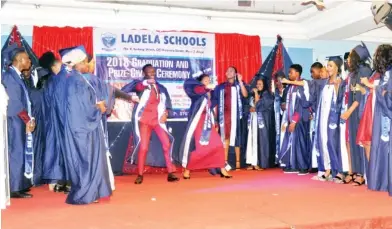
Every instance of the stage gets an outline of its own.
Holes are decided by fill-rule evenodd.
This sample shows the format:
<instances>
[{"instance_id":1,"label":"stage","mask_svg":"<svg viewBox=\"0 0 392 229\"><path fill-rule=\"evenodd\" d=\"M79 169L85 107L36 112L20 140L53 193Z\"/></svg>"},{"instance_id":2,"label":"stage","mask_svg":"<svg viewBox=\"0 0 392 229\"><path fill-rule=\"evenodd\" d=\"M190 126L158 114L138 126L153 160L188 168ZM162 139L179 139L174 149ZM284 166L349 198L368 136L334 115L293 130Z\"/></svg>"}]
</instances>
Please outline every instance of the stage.
<instances>
[{"instance_id":1,"label":"stage","mask_svg":"<svg viewBox=\"0 0 392 229\"><path fill-rule=\"evenodd\" d=\"M196 229L255 229L306 228L313 229L332 228L336 229L345 228L353 229L358 228L392 228L392 198L386 193L368 191L365 186L359 187L310 180L312 175L304 176L299 176L295 174L284 174L277 169L262 171L232 171L233 179L225 179L210 176L207 172L194 172L190 180L182 180L177 183L167 183L166 175L160 174L145 175L145 182L141 185L133 185L135 176L126 176L116 177L116 191L110 200L104 200L99 203L85 206L72 206L64 203L65 198L64 194L49 192L47 186L33 189L34 198L25 200L17 199L12 199L12 204L7 210L3 211L2 225L4 229L122 229L126 228L147 229L173 229L177 228Z\"/></svg>"}]
</instances>

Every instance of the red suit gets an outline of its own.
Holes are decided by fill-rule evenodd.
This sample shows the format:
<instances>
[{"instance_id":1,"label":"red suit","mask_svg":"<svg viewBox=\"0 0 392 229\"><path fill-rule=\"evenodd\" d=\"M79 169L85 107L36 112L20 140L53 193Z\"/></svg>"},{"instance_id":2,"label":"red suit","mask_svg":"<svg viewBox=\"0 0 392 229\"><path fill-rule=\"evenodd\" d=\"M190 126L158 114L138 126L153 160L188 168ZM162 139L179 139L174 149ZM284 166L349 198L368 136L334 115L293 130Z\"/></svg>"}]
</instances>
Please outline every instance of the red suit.
<instances>
[{"instance_id":1,"label":"red suit","mask_svg":"<svg viewBox=\"0 0 392 229\"><path fill-rule=\"evenodd\" d=\"M155 132L161 142L165 159L168 172L170 173L174 172L175 169L173 165L169 154L171 145L169 137L166 131L159 125L160 119L158 116L158 107L160 100L160 96L158 87L155 87L156 89L152 88L150 95L139 121L140 141L140 146L138 154L138 174L141 175L143 174L147 153L149 151L149 147L151 136L152 131L156 131ZM141 82L136 85L136 91L139 93L143 92L147 87ZM151 87L154 87L152 84Z\"/></svg>"}]
</instances>

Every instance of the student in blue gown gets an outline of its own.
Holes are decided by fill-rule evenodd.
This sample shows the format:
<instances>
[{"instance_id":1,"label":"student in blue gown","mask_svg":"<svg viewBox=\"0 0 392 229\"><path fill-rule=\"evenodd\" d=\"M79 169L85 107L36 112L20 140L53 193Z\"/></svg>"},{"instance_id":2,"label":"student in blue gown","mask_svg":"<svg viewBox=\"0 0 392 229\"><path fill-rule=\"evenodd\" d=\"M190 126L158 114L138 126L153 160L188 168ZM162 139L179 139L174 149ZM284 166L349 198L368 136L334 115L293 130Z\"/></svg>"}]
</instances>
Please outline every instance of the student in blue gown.
<instances>
[{"instance_id":1,"label":"student in blue gown","mask_svg":"<svg viewBox=\"0 0 392 229\"><path fill-rule=\"evenodd\" d=\"M70 204L88 204L93 202L97 202L100 198L109 197L112 193L104 139L104 134L102 126L102 115L106 112L105 101L100 101L95 90L83 76L81 72L88 72L87 56L84 51L77 47L62 52L62 62L73 67L72 73L70 72L66 82L65 105L65 137L66 163L68 168L71 182L71 189L68 195L66 202Z\"/></svg>"},{"instance_id":2,"label":"student in blue gown","mask_svg":"<svg viewBox=\"0 0 392 229\"><path fill-rule=\"evenodd\" d=\"M341 68L343 64L343 60L339 57L330 57L327 66L327 71L330 79L323 80L323 84L321 84L317 90L319 90L319 101L316 113L315 122L316 120L315 127L316 127L314 141L314 148L317 149L318 170L324 174L318 177L320 181L331 181L333 180L337 183L343 183L344 177L344 171L347 171L348 167L348 159L347 157L343 159L340 150L340 130L339 126L340 120L340 115L343 98L345 92L344 90L345 86L339 75L341 74Z\"/></svg>"},{"instance_id":3,"label":"student in blue gown","mask_svg":"<svg viewBox=\"0 0 392 229\"><path fill-rule=\"evenodd\" d=\"M63 192L68 193L70 188L66 181L69 180L69 175L67 175L67 168L65 162L64 121L65 123L65 90L66 78L68 73L65 68L52 52L46 52L40 57L39 62L41 66L50 72L50 77L46 79L44 95L46 110L46 116L47 116L45 124L46 128L46 133L45 150L43 164L43 179L49 183L49 189L56 192Z\"/></svg>"},{"instance_id":4,"label":"student in blue gown","mask_svg":"<svg viewBox=\"0 0 392 229\"><path fill-rule=\"evenodd\" d=\"M360 84L360 78L365 77L369 78L372 74L372 70L366 62L370 57L368 50L364 44L355 47L350 53L348 60L349 73L348 82L345 89L348 94L348 110L341 114L341 119L346 120L347 126L347 151L351 160L351 170L353 174L349 174L348 179L346 179L346 183L352 181L354 182L353 186L359 186L365 184L365 170L367 162L365 158L365 153L363 148L356 144L357 132L361 116L359 106L365 102L365 97L360 91L364 89Z\"/></svg>"},{"instance_id":5,"label":"student in blue gown","mask_svg":"<svg viewBox=\"0 0 392 229\"><path fill-rule=\"evenodd\" d=\"M242 76L237 71L236 67L229 67L226 72L227 81L220 84L214 90L212 106L217 108L217 112L219 127L219 132L225 147L225 155L226 163L229 159L229 155L230 147L234 147L235 155L235 167L238 171L241 167L240 160L240 156L241 148L244 143L245 139L242 139L242 134L241 132L244 115L243 108L243 99L248 97L248 90L242 80Z\"/></svg>"},{"instance_id":6,"label":"student in blue gown","mask_svg":"<svg viewBox=\"0 0 392 229\"><path fill-rule=\"evenodd\" d=\"M211 108L211 96L214 85L210 85L210 78L208 74L203 74L195 79L189 79L184 82L184 89L186 93L190 98L192 102L189 110L188 123L180 149L173 157L175 162L182 165L184 169L183 178L186 179L190 179L190 172L191 170L220 168L215 170L219 172L222 178L230 178L233 176L230 176L224 167L225 163L225 153L223 144L219 135L215 127L215 121L213 111Z\"/></svg>"},{"instance_id":7,"label":"student in blue gown","mask_svg":"<svg viewBox=\"0 0 392 229\"><path fill-rule=\"evenodd\" d=\"M389 63L388 70L389 75L388 80L387 86L383 88L381 87L375 92L377 92L377 96L383 96L385 99L387 110L388 108L388 113L383 115L388 116L390 126L388 127L384 125L382 126L383 130L383 133L388 132L389 132L389 139L391 139L392 137L391 124L392 126L391 118L392 120L392 79L391 75L392 63ZM386 169L384 169L384 170L388 177L388 184L387 189L389 196L392 196L392 157L390 153L388 155L388 165ZM392 141L389 141L390 145L389 146L389 152L392 147L391 145ZM389 57L388 60L391 60L391 57ZM383 121L387 120L385 117ZM389 54L391 53L389 50Z\"/></svg>"},{"instance_id":8,"label":"student in blue gown","mask_svg":"<svg viewBox=\"0 0 392 229\"><path fill-rule=\"evenodd\" d=\"M33 196L27 192L32 185L33 171L33 139L32 132L34 131L35 125L34 117L32 116L31 103L29 96L28 90L23 81L22 72L31 68L31 61L28 55L23 48L19 48L15 45L11 45L2 54L10 61L8 70L2 75L2 83L5 88L9 98L7 114L8 148L9 152L10 184L11 198L29 198Z\"/></svg>"},{"instance_id":9,"label":"student in blue gown","mask_svg":"<svg viewBox=\"0 0 392 229\"><path fill-rule=\"evenodd\" d=\"M309 88L307 84L304 85L306 86L302 87L291 85L288 88L286 103L286 109L282 119L282 130L283 138L279 158L281 165L284 169L284 173L298 173L298 175L307 175L311 166L310 144L309 127L310 112L309 111ZM289 78L292 81L300 80L302 72L302 67L297 64L290 65Z\"/></svg>"},{"instance_id":10,"label":"student in blue gown","mask_svg":"<svg viewBox=\"0 0 392 229\"><path fill-rule=\"evenodd\" d=\"M107 159L107 163L109 172L109 176L112 190L115 190L114 179L114 175L112 170L111 161L110 162L111 156L110 149L109 145L107 123L107 118L110 114L114 106L115 98L121 99L128 102L137 102L139 97L133 97L127 94L105 82L100 78L94 74L95 68L95 61L96 60L92 59L88 61L88 72L82 72L84 77L94 89L96 93L98 100L105 101L106 108L107 108L106 112L102 116L102 124L101 126L103 130L106 153ZM78 47L86 53L86 49L82 46Z\"/></svg>"},{"instance_id":11,"label":"student in blue gown","mask_svg":"<svg viewBox=\"0 0 392 229\"><path fill-rule=\"evenodd\" d=\"M248 119L248 126L249 130L247 140L246 163L249 165L248 170L262 170L266 168L274 167L275 163L275 147L276 141L274 107L274 97L269 90L265 80L259 79L256 82L256 88L253 88L250 94L250 106L251 104L250 113Z\"/></svg>"},{"instance_id":12,"label":"student in blue gown","mask_svg":"<svg viewBox=\"0 0 392 229\"><path fill-rule=\"evenodd\" d=\"M365 79L361 80L366 86L374 90L373 95L375 97L375 102L373 116L373 125L371 143L369 166L367 177L367 185L370 190L381 191L389 191L389 178L391 174L388 169L390 167L389 162L390 155L386 152L390 152L390 126L392 114L386 99L389 96L383 97L382 92L387 90L391 90L389 83L391 82L392 66L392 45L380 45L376 50L373 61L374 70L381 74L381 77L378 86L370 85L369 81ZM367 125L372 125L368 123Z\"/></svg>"},{"instance_id":13,"label":"student in blue gown","mask_svg":"<svg viewBox=\"0 0 392 229\"><path fill-rule=\"evenodd\" d=\"M276 136L275 137L275 164L278 164L278 157L280 148L280 144L281 122L283 112L282 107L284 108L285 98L284 100L285 92L285 85L282 84L282 79L284 79L285 78L284 73L280 71L276 75L276 81L271 81L272 86L272 90L274 98L274 114L275 120L274 118Z\"/></svg>"},{"instance_id":14,"label":"student in blue gown","mask_svg":"<svg viewBox=\"0 0 392 229\"><path fill-rule=\"evenodd\" d=\"M35 129L33 133L34 151L34 168L33 185L38 186L46 182L42 178L43 172L43 163L45 148L46 136L46 132L45 123L48 117L46 115L46 105L44 99L45 84L41 81L48 75L49 72L43 68L40 67L33 71L37 73L39 80L36 88L33 82L29 80L32 79L32 75L31 71L23 71L25 78L25 84L28 89L32 107L32 114L36 121L36 125Z\"/></svg>"},{"instance_id":15,"label":"student in blue gown","mask_svg":"<svg viewBox=\"0 0 392 229\"><path fill-rule=\"evenodd\" d=\"M310 144L309 144L311 155L311 162L312 166L311 167L313 171L318 169L317 157L318 153L316 148L315 148L313 143L315 132L316 125L315 118L317 114L317 110L319 102L320 95L323 85L324 87L325 82L328 77L326 70L320 62L316 62L312 64L310 72L311 74L312 80L289 81L290 80L283 79L282 82L286 84L300 86L308 85L310 94L308 103L307 105L305 100L303 105L309 107L310 117L311 117L310 124L309 134L310 138ZM319 172L318 176L316 176L312 179L319 179L320 176L322 176L322 172Z\"/></svg>"}]
</instances>

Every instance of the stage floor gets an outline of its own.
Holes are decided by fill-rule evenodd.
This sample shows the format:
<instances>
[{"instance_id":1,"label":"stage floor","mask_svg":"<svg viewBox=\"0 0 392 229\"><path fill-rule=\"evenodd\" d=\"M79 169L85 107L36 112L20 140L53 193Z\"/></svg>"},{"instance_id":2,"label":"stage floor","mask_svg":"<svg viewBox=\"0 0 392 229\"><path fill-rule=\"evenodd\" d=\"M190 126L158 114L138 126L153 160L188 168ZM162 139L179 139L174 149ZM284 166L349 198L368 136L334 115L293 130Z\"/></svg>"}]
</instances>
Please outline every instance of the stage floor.
<instances>
[{"instance_id":1,"label":"stage floor","mask_svg":"<svg viewBox=\"0 0 392 229\"><path fill-rule=\"evenodd\" d=\"M116 191L110 200L85 206L72 206L64 203L66 195L62 194L49 192L47 186L33 189L34 198L25 200L13 199L12 204L8 209L2 212L3 229L123 229L127 228L144 229L173 229L177 228L196 229L254 229L307 228L311 229L330 228L338 229L343 228L353 229L358 228L392 228L392 198L386 193L369 191L365 188L310 180L312 175L300 176L293 174L284 174L277 169L263 171L232 171L233 179L223 179L211 176L205 172L193 173L191 180L182 180L177 183L167 183L165 174L145 175L145 182L141 185L133 185L135 176L124 176L116 178Z\"/></svg>"}]
</instances>

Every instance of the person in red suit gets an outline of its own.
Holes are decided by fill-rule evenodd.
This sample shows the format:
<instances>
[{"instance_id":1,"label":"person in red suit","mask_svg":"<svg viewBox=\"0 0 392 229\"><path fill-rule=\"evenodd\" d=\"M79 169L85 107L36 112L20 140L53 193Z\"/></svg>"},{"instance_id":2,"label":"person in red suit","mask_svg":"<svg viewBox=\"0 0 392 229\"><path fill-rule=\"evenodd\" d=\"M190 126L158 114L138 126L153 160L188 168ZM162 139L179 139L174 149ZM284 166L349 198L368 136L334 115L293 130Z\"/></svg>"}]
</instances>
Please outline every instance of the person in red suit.
<instances>
[{"instance_id":1,"label":"person in red suit","mask_svg":"<svg viewBox=\"0 0 392 229\"><path fill-rule=\"evenodd\" d=\"M143 181L144 164L151 166L160 166L164 159L168 173L167 182L174 182L179 180L174 174L175 168L172 162L172 146L174 139L168 131L166 125L167 118L171 115L171 100L166 88L155 80L155 68L150 64L148 64L143 67L142 71L144 76L143 80L135 80L123 87L122 90L127 93L136 93L139 98L139 103L135 106L133 111L132 120L134 127L134 132L135 148L129 159L132 163L137 162L138 166L138 175L135 181L135 184L141 184ZM154 133L159 140L162 147L160 149L156 148L158 142L154 141L153 135ZM154 149L149 152L150 147Z\"/></svg>"}]
</instances>

